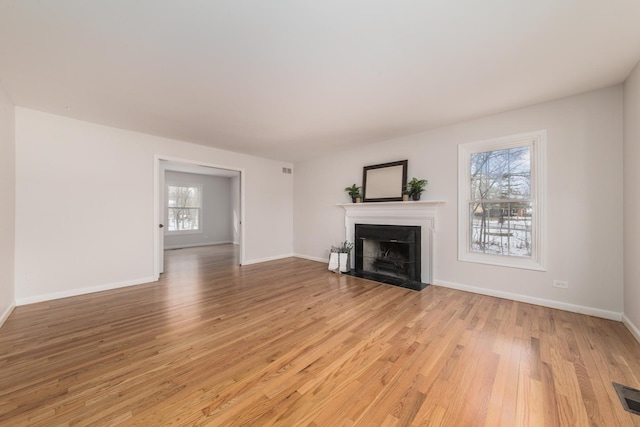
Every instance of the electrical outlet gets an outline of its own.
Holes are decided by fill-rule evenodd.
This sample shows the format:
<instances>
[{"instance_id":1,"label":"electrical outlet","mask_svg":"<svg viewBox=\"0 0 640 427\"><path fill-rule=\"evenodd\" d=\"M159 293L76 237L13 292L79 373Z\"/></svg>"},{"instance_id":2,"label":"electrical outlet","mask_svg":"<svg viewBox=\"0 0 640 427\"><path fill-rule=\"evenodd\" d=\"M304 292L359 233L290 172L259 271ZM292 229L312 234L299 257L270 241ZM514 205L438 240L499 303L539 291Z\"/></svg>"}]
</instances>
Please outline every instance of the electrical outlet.
<instances>
[{"instance_id":1,"label":"electrical outlet","mask_svg":"<svg viewBox=\"0 0 640 427\"><path fill-rule=\"evenodd\" d=\"M568 283L567 281L553 280L553 287L565 289L569 288L568 287Z\"/></svg>"}]
</instances>

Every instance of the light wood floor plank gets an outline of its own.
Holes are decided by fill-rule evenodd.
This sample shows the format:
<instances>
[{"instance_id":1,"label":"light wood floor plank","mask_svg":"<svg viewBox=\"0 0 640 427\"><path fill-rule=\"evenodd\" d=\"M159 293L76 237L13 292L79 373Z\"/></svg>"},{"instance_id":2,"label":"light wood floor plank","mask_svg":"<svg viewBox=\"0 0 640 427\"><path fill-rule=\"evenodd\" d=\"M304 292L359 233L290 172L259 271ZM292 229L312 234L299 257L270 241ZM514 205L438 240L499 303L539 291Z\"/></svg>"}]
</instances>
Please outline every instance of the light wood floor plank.
<instances>
[{"instance_id":1,"label":"light wood floor plank","mask_svg":"<svg viewBox=\"0 0 640 427\"><path fill-rule=\"evenodd\" d=\"M640 347L622 323L433 286L418 292L332 273L323 264L294 258L240 267L234 245L166 251L166 270L160 282L18 307L0 330L0 426L98 425L308 426L640 426L640 417L623 411L611 381L640 389Z\"/></svg>"}]
</instances>

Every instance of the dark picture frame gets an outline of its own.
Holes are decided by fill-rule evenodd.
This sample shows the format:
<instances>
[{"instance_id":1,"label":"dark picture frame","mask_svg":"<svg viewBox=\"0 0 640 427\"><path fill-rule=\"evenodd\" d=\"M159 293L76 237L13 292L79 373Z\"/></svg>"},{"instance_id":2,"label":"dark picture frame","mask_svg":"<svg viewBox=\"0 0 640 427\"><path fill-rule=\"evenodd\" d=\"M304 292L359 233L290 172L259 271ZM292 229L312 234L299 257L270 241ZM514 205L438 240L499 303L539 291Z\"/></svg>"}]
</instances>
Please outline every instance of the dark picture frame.
<instances>
[{"instance_id":1,"label":"dark picture frame","mask_svg":"<svg viewBox=\"0 0 640 427\"><path fill-rule=\"evenodd\" d=\"M363 202L379 202L402 201L402 194L406 187L408 160L398 161L363 167Z\"/></svg>"}]
</instances>

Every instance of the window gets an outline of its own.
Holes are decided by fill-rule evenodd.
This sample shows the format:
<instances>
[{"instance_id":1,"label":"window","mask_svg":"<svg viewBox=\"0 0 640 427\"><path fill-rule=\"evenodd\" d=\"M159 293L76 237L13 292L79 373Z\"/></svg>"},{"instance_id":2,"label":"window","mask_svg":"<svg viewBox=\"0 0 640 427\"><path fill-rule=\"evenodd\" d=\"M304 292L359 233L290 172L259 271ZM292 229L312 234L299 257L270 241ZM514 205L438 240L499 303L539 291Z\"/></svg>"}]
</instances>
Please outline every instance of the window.
<instances>
[{"instance_id":1,"label":"window","mask_svg":"<svg viewBox=\"0 0 640 427\"><path fill-rule=\"evenodd\" d=\"M458 248L459 260L540 270L545 268L543 231L545 226L544 203L546 130L530 133L459 145L459 203Z\"/></svg>"},{"instance_id":2,"label":"window","mask_svg":"<svg viewBox=\"0 0 640 427\"><path fill-rule=\"evenodd\" d=\"M198 185L167 185L167 221L168 225L167 232L198 232L201 228L201 199L202 187Z\"/></svg>"}]
</instances>

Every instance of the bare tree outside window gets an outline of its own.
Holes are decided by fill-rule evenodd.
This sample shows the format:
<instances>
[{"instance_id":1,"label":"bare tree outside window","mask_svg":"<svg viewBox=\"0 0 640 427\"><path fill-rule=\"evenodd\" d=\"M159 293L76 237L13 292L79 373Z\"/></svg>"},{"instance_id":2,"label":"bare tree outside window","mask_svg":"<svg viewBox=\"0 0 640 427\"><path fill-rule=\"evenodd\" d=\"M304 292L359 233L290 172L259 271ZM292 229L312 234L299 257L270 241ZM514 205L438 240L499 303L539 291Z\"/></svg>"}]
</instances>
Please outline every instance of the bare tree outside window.
<instances>
[{"instance_id":1,"label":"bare tree outside window","mask_svg":"<svg viewBox=\"0 0 640 427\"><path fill-rule=\"evenodd\" d=\"M194 231L200 229L200 188L192 186L177 186L167 185L168 223L168 231Z\"/></svg>"},{"instance_id":2,"label":"bare tree outside window","mask_svg":"<svg viewBox=\"0 0 640 427\"><path fill-rule=\"evenodd\" d=\"M531 155L529 146L524 146L498 150L474 153L470 154L470 189L469 216L471 236L469 243L471 252L522 257L532 257L532 218L531 181Z\"/></svg>"}]
</instances>

